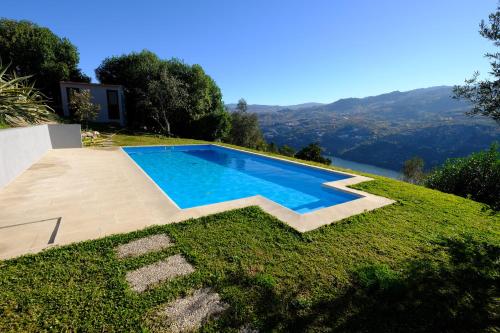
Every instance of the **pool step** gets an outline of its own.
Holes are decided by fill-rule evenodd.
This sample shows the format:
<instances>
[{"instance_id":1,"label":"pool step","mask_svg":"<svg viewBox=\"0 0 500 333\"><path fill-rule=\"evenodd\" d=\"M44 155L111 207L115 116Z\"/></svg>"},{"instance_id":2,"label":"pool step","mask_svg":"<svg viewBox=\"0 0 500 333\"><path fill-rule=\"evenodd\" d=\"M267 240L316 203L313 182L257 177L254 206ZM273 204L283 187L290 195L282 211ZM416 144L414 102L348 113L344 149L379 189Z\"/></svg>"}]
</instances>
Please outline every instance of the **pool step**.
<instances>
[{"instance_id":1,"label":"pool step","mask_svg":"<svg viewBox=\"0 0 500 333\"><path fill-rule=\"evenodd\" d=\"M211 288L197 289L193 294L186 297L177 299L167 304L160 306L154 316L151 332L170 332L174 333L187 332L191 332L197 330L207 321L216 317L226 310L230 306L222 301L218 293L213 292Z\"/></svg>"},{"instance_id":2,"label":"pool step","mask_svg":"<svg viewBox=\"0 0 500 333\"><path fill-rule=\"evenodd\" d=\"M116 249L116 251L118 258L136 257L152 252L157 252L174 245L173 241L165 234L161 234L157 235L153 235L148 237L141 238L119 246Z\"/></svg>"},{"instance_id":3,"label":"pool step","mask_svg":"<svg viewBox=\"0 0 500 333\"><path fill-rule=\"evenodd\" d=\"M126 274L126 279L132 290L138 292L142 292L162 282L170 280L176 277L187 275L195 271L194 267L189 263L186 260L182 255L178 254L169 257L164 260L139 268Z\"/></svg>"}]
</instances>

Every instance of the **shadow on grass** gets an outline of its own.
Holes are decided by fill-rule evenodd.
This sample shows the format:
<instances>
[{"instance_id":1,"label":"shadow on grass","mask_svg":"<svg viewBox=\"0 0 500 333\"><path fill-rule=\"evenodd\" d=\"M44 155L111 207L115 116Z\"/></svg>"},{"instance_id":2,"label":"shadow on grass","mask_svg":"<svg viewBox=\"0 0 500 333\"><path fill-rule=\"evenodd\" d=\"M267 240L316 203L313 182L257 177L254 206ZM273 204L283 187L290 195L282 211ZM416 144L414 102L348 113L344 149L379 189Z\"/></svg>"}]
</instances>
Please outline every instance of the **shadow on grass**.
<instances>
[{"instance_id":1,"label":"shadow on grass","mask_svg":"<svg viewBox=\"0 0 500 333\"><path fill-rule=\"evenodd\" d=\"M377 264L359 267L353 274L351 286L332 299L310 304L296 295L277 295L274 291L272 277L256 277L251 281L244 277L238 277L239 281L259 290L256 306L262 331L302 332L306 331L323 332L327 331L346 332L463 332L494 331L498 329L500 253L500 247L466 238L462 240L445 240L440 243L441 249L435 253L435 259L417 260L411 263L405 272L396 272L386 266Z\"/></svg>"}]
</instances>

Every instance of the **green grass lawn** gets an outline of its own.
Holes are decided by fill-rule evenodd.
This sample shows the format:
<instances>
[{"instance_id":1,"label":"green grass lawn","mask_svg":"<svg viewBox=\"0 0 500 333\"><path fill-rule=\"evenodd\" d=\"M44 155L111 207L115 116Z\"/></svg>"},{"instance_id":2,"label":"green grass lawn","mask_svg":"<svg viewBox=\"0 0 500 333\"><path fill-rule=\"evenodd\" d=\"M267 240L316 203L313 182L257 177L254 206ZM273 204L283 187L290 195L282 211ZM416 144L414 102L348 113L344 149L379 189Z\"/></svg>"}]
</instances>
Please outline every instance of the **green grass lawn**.
<instances>
[{"instance_id":1,"label":"green grass lawn","mask_svg":"<svg viewBox=\"0 0 500 333\"><path fill-rule=\"evenodd\" d=\"M447 331L451 332L498 331L500 251L500 217L485 209L483 205L469 200L382 177L375 177L374 181L358 184L355 188L397 200L395 204L302 234L294 231L273 217L254 207L232 211L173 225L158 226L135 232L48 250L41 253L0 262L0 331L100 331L147 331L153 324L152 314L155 307L201 286L212 286L231 307L222 317L205 325L201 330L207 332L236 331L245 323L261 331L308 332L396 331L407 332ZM139 295L129 290L125 282L125 272L180 252L196 267L196 273L180 278ZM133 259L118 260L113 250L115 246L143 236L165 232L176 241L174 246L161 252ZM198 141L139 136L117 135L113 139L120 145L194 143Z\"/></svg>"}]
</instances>

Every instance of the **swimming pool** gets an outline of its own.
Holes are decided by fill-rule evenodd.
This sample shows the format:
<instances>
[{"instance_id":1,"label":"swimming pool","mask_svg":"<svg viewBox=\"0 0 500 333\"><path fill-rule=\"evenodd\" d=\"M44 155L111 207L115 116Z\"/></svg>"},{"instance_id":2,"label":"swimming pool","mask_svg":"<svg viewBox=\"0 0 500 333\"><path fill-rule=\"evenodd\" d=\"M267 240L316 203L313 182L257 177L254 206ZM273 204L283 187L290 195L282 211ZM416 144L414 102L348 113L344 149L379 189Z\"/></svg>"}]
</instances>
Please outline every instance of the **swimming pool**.
<instances>
[{"instance_id":1,"label":"swimming pool","mask_svg":"<svg viewBox=\"0 0 500 333\"><path fill-rule=\"evenodd\" d=\"M323 208L358 199L358 195L323 186L323 183L349 178L352 176L308 166L214 145L190 145L186 146L170 146L124 147L123 149L137 164L168 196L181 209L189 208L260 195L300 214L311 212Z\"/></svg>"}]
</instances>

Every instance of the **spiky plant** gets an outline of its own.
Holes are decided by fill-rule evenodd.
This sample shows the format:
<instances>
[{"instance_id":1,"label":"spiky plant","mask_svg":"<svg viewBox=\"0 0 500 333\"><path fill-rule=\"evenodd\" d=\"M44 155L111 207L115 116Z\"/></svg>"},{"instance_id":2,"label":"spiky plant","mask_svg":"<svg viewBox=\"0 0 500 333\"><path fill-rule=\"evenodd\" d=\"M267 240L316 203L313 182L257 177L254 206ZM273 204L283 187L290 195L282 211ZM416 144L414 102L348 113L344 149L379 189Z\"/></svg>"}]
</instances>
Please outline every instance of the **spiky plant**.
<instances>
[{"instance_id":1,"label":"spiky plant","mask_svg":"<svg viewBox=\"0 0 500 333\"><path fill-rule=\"evenodd\" d=\"M47 105L45 96L36 89L33 84L29 82L30 76L18 77L14 74L7 74L8 66L4 66L0 64L0 123L6 124L12 126L20 126L28 124L36 124L46 122L53 119L54 114L52 109Z\"/></svg>"}]
</instances>

